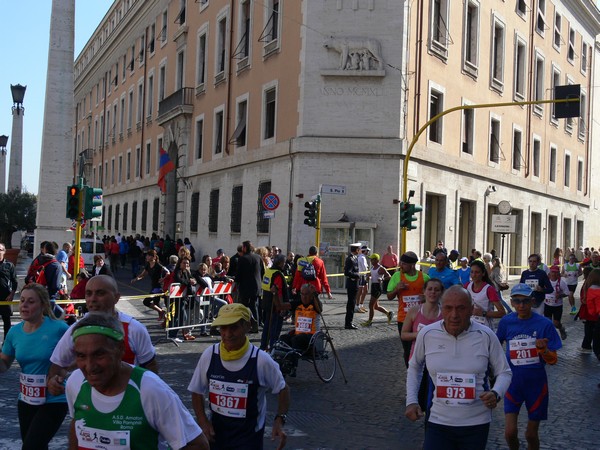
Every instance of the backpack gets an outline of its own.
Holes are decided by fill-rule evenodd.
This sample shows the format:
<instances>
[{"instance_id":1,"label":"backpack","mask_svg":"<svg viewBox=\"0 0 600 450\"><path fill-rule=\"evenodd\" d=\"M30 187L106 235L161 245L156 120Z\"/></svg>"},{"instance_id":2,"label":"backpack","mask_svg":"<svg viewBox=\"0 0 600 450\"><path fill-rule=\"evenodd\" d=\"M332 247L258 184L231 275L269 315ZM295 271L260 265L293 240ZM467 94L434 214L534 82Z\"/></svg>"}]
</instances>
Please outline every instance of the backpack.
<instances>
[{"instance_id":1,"label":"backpack","mask_svg":"<svg viewBox=\"0 0 600 450\"><path fill-rule=\"evenodd\" d=\"M49 261L41 265L41 266L37 272L35 279L35 283L37 283L45 287L47 287L47 281L45 273L45 268L50 264L58 261L55 259L53 259Z\"/></svg>"},{"instance_id":2,"label":"backpack","mask_svg":"<svg viewBox=\"0 0 600 450\"><path fill-rule=\"evenodd\" d=\"M303 261L298 261L299 265L302 267L300 271L301 273L302 278L307 281L313 281L317 279L316 272L315 268L311 261L307 259Z\"/></svg>"}]
</instances>

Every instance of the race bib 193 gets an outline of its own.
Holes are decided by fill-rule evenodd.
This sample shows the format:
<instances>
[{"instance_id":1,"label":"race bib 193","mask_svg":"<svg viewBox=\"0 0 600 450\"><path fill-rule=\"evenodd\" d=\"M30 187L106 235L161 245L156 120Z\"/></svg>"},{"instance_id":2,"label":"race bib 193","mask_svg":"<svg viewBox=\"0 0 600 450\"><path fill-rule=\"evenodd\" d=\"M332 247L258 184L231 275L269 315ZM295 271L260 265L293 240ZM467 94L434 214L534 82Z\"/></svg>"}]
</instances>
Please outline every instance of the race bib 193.
<instances>
[{"instance_id":1,"label":"race bib 193","mask_svg":"<svg viewBox=\"0 0 600 450\"><path fill-rule=\"evenodd\" d=\"M20 386L21 400L31 405L42 405L46 403L46 375L38 375L26 374L20 373Z\"/></svg>"},{"instance_id":2,"label":"race bib 193","mask_svg":"<svg viewBox=\"0 0 600 450\"><path fill-rule=\"evenodd\" d=\"M474 374L448 373L437 373L436 378L436 398L448 405L456 406L457 405L467 405L475 402L476 386L476 378Z\"/></svg>"}]
</instances>

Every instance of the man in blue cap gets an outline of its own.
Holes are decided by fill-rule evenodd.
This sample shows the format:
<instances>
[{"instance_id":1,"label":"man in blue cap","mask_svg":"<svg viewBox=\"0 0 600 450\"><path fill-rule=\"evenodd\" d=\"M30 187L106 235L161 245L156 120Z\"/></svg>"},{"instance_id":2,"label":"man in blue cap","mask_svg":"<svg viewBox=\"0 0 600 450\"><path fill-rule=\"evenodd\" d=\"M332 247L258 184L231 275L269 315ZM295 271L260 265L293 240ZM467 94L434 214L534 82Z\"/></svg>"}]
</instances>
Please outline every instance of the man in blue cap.
<instances>
[{"instance_id":1,"label":"man in blue cap","mask_svg":"<svg viewBox=\"0 0 600 450\"><path fill-rule=\"evenodd\" d=\"M497 335L501 343L506 342L506 356L513 374L511 384L504 397L505 425L505 438L510 450L519 449L518 426L518 414L524 402L528 412L528 423L525 435L529 449L538 449L540 444L539 439L539 426L541 420L547 420L548 404L548 386L545 365L557 363L556 351L562 347L562 343L551 321L542 315L533 313L534 291L530 285L521 282L511 289L511 304L516 311L503 317L498 324Z\"/></svg>"}]
</instances>

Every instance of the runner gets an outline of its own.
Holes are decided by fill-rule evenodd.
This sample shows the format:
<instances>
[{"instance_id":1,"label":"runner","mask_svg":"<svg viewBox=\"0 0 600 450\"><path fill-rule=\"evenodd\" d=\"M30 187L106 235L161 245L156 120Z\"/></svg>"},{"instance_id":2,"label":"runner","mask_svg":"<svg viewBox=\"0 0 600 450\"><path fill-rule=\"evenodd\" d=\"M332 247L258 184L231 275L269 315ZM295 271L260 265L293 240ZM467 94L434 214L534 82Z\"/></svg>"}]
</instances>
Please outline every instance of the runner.
<instances>
[{"instance_id":1,"label":"runner","mask_svg":"<svg viewBox=\"0 0 600 450\"><path fill-rule=\"evenodd\" d=\"M500 342L506 342L506 357L513 372L513 378L505 397L505 437L510 450L519 449L518 426L518 414L524 402L528 412L528 423L525 435L529 449L539 449L539 421L547 419L548 405L548 388L545 364L554 364L558 361L556 352L562 345L556 331L548 319L532 312L533 298L533 290L527 284L519 283L511 289L511 302L516 311L506 316L500 320L497 333Z\"/></svg>"},{"instance_id":2,"label":"runner","mask_svg":"<svg viewBox=\"0 0 600 450\"><path fill-rule=\"evenodd\" d=\"M563 298L568 296L568 287L565 280L560 278L560 269L556 264L550 267L549 278L553 288L553 292L545 296L544 316L550 319L559 331L562 340L567 339L567 333L561 322L563 311Z\"/></svg>"},{"instance_id":3,"label":"runner","mask_svg":"<svg viewBox=\"0 0 600 450\"><path fill-rule=\"evenodd\" d=\"M493 329L494 328L492 319L496 318L500 318L507 314L496 289L492 284L484 263L476 259L471 266L471 275L472 281L465 286L472 298L475 305L472 319Z\"/></svg>"},{"instance_id":4,"label":"runner","mask_svg":"<svg viewBox=\"0 0 600 450\"><path fill-rule=\"evenodd\" d=\"M568 289L568 298L571 309L570 310L570 315L575 315L577 312L577 308L575 305L575 301L574 294L576 290L578 283L578 278L582 275L582 271L581 266L577 263L576 259L576 255L574 253L570 253L568 258L568 262L563 265L561 273L561 278L565 279Z\"/></svg>"},{"instance_id":5,"label":"runner","mask_svg":"<svg viewBox=\"0 0 600 450\"><path fill-rule=\"evenodd\" d=\"M388 324L390 324L393 318L393 312L389 311L384 307L379 305L379 298L382 292L382 283L390 279L390 276L386 269L379 263L379 254L375 253L370 256L371 264L370 276L371 282L371 295L369 303L369 319L361 324L363 326L371 326L374 315L374 311L375 309L383 313L387 318Z\"/></svg>"},{"instance_id":6,"label":"runner","mask_svg":"<svg viewBox=\"0 0 600 450\"><path fill-rule=\"evenodd\" d=\"M553 289L545 270L539 268L541 262L541 258L539 254L534 253L529 256L528 260L529 268L522 272L519 283L524 283L531 287L533 291L533 300L534 298L533 311L543 315L544 311L544 306L545 294L552 293Z\"/></svg>"}]
</instances>

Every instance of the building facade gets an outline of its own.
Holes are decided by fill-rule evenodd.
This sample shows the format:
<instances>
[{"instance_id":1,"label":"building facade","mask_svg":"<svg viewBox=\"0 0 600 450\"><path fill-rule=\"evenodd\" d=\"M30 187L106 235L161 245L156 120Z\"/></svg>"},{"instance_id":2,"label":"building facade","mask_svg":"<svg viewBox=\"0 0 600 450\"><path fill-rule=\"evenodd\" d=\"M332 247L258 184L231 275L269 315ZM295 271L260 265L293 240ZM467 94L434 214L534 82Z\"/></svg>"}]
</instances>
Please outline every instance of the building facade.
<instances>
[{"instance_id":1,"label":"building facade","mask_svg":"<svg viewBox=\"0 0 600 450\"><path fill-rule=\"evenodd\" d=\"M321 237L329 270L338 270L349 243L362 240L378 251L399 243L399 201L402 197L402 171L408 146L420 127L437 114L450 107L551 99L554 85L580 84L582 89L581 118L555 120L551 104L480 108L454 112L433 123L416 141L408 167L409 189L416 191L413 201L424 206L417 229L408 233L408 247L420 253L442 238L448 247L461 250L501 248L501 235L492 232L492 218L501 199L511 202L517 234L507 234L502 250L510 264L520 264L531 250L549 254L557 246L579 246L599 237L592 224L598 214L593 198L593 92L600 14L590 1L509 0L493 2L442 0L402 2L375 0L325 0L320 2L281 0L116 0L75 62L76 152L89 184L104 188L103 226L106 234L158 234L189 238L203 254L222 246L231 254L240 241L250 239L257 245L275 245L304 253L314 241L314 229L303 224L304 202L322 191ZM178 169L167 176L166 194L157 187L160 147L167 151ZM269 213L260 200L270 191L278 196L279 206Z\"/></svg>"}]
</instances>

